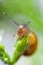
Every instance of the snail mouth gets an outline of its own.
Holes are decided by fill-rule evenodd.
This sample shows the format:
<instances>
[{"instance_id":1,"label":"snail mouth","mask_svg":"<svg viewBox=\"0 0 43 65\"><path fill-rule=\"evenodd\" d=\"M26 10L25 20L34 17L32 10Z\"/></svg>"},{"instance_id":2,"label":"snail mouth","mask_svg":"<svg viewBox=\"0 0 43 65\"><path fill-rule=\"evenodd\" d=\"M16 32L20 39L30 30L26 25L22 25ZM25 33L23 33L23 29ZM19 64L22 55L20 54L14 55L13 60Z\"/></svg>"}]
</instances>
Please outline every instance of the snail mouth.
<instances>
[{"instance_id":1,"label":"snail mouth","mask_svg":"<svg viewBox=\"0 0 43 65\"><path fill-rule=\"evenodd\" d=\"M28 35L28 33L18 33L18 35L20 38L26 36L24 35Z\"/></svg>"}]
</instances>

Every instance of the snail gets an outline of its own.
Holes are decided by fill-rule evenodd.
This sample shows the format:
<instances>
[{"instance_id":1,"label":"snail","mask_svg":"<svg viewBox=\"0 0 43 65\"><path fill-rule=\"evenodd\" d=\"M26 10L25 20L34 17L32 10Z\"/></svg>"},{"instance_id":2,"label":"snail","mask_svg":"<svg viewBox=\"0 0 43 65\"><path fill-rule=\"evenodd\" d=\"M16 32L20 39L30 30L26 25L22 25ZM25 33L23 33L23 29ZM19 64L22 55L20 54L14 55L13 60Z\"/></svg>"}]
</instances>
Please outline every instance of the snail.
<instances>
[{"instance_id":1,"label":"snail","mask_svg":"<svg viewBox=\"0 0 43 65\"><path fill-rule=\"evenodd\" d=\"M18 29L17 34L19 37L20 38L21 38L25 35L29 35L29 44L27 48L24 52L23 55L28 56L32 55L36 50L37 48L37 37L34 32L31 31L27 26L30 22L30 21L27 23L23 25L20 25L16 22L10 17L9 18L8 14L5 12L2 13L7 16L10 20L12 20L13 23L17 25Z\"/></svg>"}]
</instances>

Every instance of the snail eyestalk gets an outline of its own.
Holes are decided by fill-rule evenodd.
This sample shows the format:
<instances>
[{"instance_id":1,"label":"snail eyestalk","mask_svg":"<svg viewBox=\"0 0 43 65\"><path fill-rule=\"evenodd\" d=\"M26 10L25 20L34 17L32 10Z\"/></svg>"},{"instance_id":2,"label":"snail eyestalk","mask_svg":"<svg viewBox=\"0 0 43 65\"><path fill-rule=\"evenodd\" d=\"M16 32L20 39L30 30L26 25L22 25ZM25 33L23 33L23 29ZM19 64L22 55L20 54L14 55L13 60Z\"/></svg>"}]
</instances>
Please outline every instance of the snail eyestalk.
<instances>
[{"instance_id":1,"label":"snail eyestalk","mask_svg":"<svg viewBox=\"0 0 43 65\"><path fill-rule=\"evenodd\" d=\"M31 21L27 22L25 25L24 23L24 27L31 23Z\"/></svg>"},{"instance_id":2,"label":"snail eyestalk","mask_svg":"<svg viewBox=\"0 0 43 65\"><path fill-rule=\"evenodd\" d=\"M9 16L8 15L6 12L3 12L3 15L6 15L9 19L13 21L13 24L16 24L18 26L20 25L16 22Z\"/></svg>"}]
</instances>

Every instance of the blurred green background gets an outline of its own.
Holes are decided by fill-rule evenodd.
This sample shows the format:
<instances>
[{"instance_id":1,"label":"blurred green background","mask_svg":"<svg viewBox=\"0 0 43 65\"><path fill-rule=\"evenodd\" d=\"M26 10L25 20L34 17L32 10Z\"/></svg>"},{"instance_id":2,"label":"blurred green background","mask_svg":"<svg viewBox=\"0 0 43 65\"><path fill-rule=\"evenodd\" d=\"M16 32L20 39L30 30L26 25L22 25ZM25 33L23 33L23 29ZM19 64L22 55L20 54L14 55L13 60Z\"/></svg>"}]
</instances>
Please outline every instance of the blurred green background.
<instances>
[{"instance_id":1,"label":"blurred green background","mask_svg":"<svg viewBox=\"0 0 43 65\"><path fill-rule=\"evenodd\" d=\"M14 19L17 23L19 23L19 24L24 24L24 23L27 23L29 20L31 20L31 23L28 26L31 30L34 31L37 37L38 40L38 48L37 48L37 51L31 57L28 57L28 58L27 57L22 57L21 61L19 61L19 63L17 65L19 64L20 65L21 64L21 65L43 65L43 0L0 0L0 44L2 42L2 37L5 30L7 32L7 34L10 34L13 35L15 32L15 30L18 31L16 30L17 27L16 27L17 26L11 23L11 21L7 17L3 15L4 10L5 12L7 12L8 15L11 16L13 20ZM23 61L22 61L23 58ZM6 41L6 40L4 42ZM10 35L9 35L10 36ZM22 61L22 62L21 61Z\"/></svg>"}]
</instances>

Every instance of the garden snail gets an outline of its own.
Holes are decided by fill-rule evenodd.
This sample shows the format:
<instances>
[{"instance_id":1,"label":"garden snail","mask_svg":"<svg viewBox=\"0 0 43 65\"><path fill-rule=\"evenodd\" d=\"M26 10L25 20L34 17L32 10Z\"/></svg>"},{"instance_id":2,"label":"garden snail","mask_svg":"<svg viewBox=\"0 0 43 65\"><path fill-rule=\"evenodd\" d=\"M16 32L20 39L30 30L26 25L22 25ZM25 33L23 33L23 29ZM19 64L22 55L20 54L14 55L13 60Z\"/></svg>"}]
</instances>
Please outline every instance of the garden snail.
<instances>
[{"instance_id":1,"label":"garden snail","mask_svg":"<svg viewBox=\"0 0 43 65\"><path fill-rule=\"evenodd\" d=\"M18 30L17 34L21 39L22 37L23 36L27 34L29 35L29 45L23 54L23 55L28 56L32 55L35 51L37 48L37 38L34 32L32 32L29 28L28 30L27 24L31 23L30 22L30 21L27 23L23 25L20 25L13 20L12 19L12 18L8 16L4 11L3 14L7 16L7 17L13 21L13 23L14 23L18 26Z\"/></svg>"}]
</instances>

